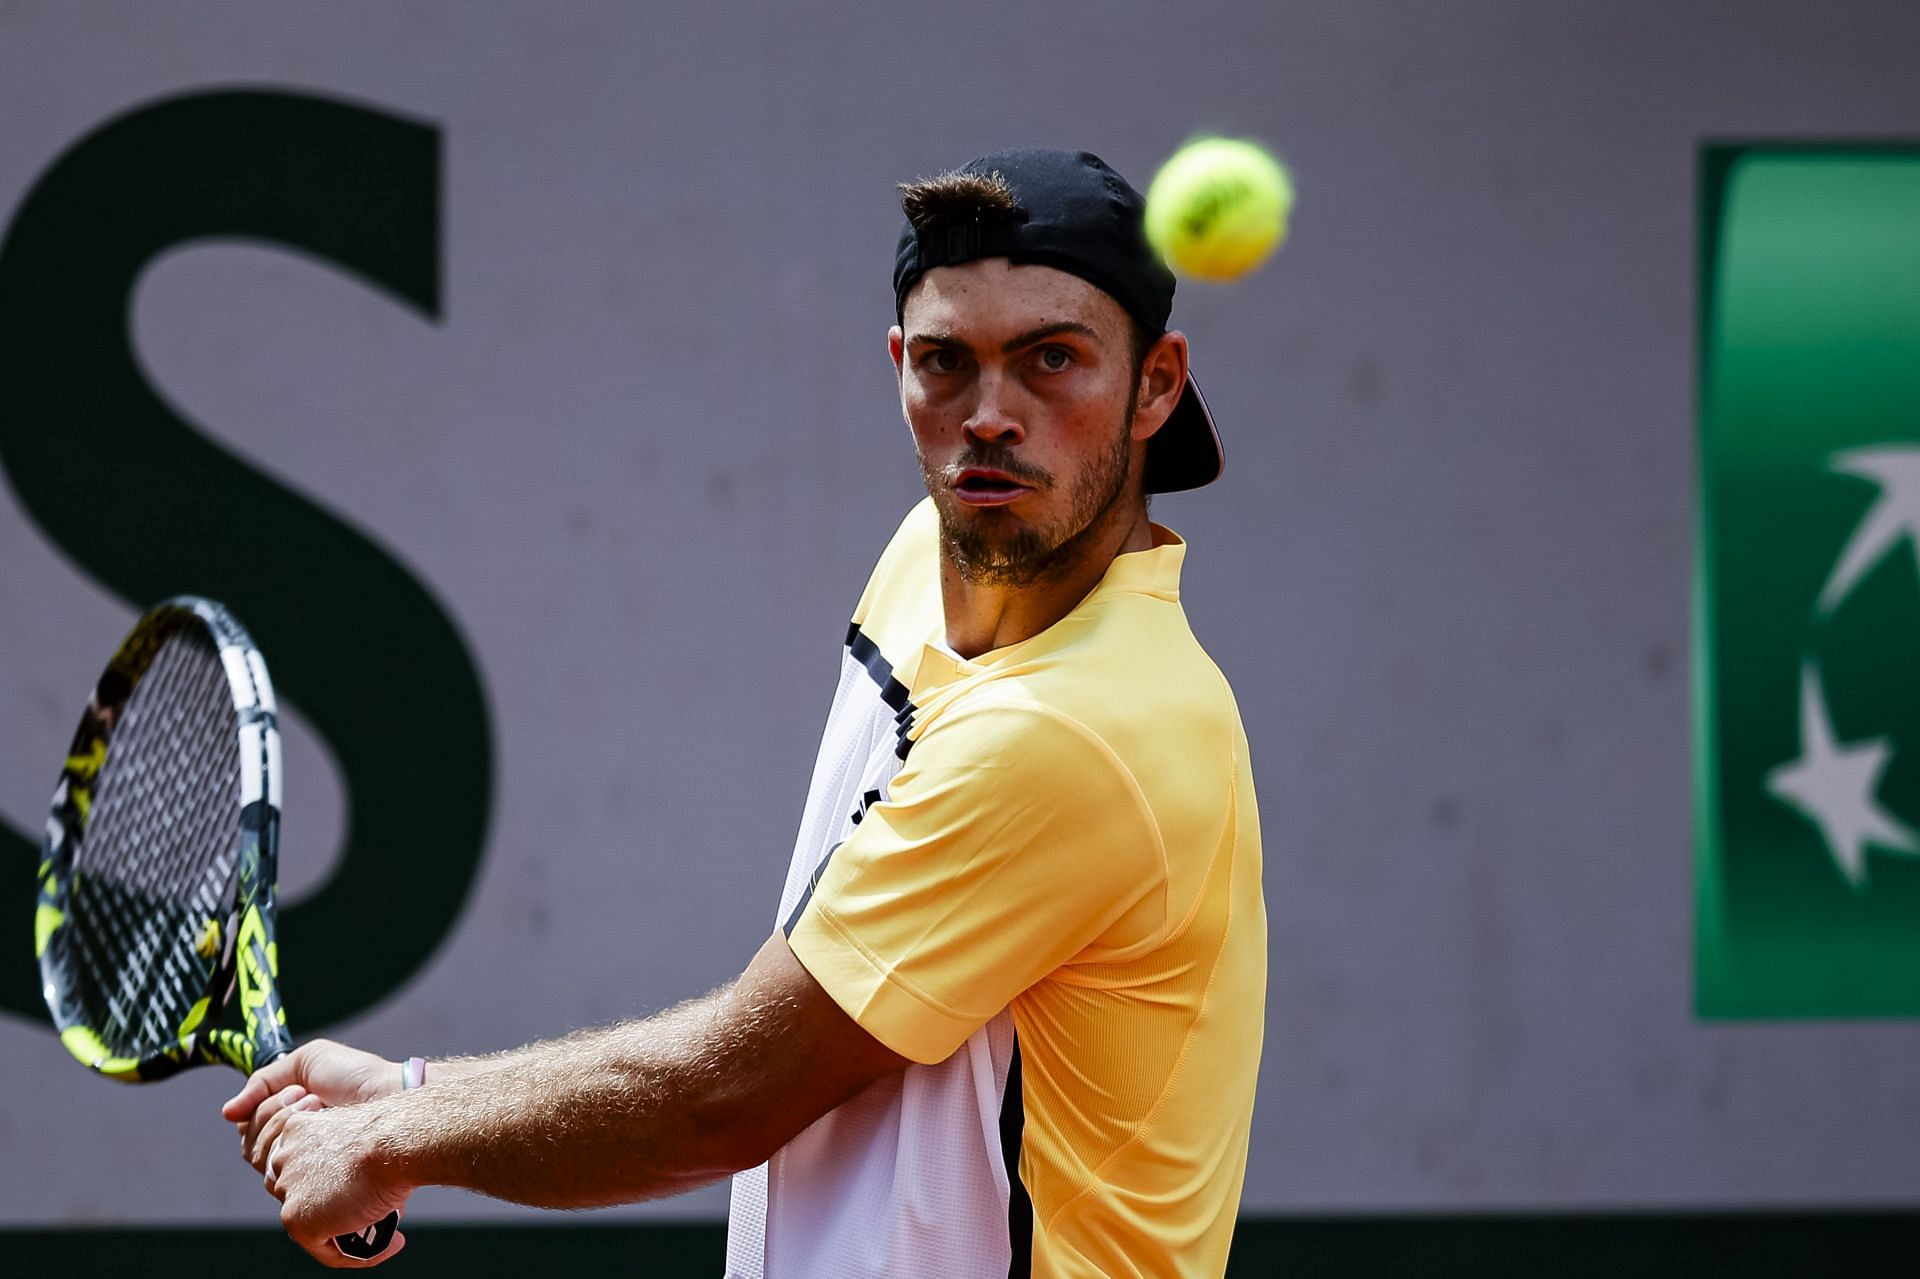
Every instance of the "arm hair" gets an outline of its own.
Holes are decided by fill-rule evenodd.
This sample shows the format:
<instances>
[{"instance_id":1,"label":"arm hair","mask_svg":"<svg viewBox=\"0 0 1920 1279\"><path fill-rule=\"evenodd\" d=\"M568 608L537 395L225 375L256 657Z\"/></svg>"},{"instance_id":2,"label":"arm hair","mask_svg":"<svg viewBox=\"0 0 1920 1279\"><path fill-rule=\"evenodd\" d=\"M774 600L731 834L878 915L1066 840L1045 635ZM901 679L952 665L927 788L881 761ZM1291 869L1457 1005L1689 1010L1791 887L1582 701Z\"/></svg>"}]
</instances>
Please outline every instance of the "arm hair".
<instances>
[{"instance_id":1,"label":"arm hair","mask_svg":"<svg viewBox=\"0 0 1920 1279\"><path fill-rule=\"evenodd\" d=\"M558 1208L592 1207L677 1193L761 1162L812 1121L877 1078L907 1064L854 1023L811 978L776 932L738 981L645 1019L581 1031L493 1056L435 1063L437 1078L426 1087L365 1106L375 1157L410 1185L452 1184L515 1202Z\"/></svg>"}]
</instances>

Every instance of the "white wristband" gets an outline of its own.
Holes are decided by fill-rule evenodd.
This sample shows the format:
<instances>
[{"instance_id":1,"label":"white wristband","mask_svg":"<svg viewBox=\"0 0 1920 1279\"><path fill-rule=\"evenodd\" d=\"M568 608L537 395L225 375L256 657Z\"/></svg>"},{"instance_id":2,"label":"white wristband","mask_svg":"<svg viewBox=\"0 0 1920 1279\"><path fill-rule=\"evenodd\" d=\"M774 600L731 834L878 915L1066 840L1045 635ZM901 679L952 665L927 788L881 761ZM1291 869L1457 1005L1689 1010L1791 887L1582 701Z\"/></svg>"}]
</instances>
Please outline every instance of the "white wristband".
<instances>
[{"instance_id":1,"label":"white wristband","mask_svg":"<svg viewBox=\"0 0 1920 1279\"><path fill-rule=\"evenodd\" d=\"M401 1066L401 1079L403 1091L417 1089L425 1084L425 1060L421 1057L415 1056L407 1059Z\"/></svg>"}]
</instances>

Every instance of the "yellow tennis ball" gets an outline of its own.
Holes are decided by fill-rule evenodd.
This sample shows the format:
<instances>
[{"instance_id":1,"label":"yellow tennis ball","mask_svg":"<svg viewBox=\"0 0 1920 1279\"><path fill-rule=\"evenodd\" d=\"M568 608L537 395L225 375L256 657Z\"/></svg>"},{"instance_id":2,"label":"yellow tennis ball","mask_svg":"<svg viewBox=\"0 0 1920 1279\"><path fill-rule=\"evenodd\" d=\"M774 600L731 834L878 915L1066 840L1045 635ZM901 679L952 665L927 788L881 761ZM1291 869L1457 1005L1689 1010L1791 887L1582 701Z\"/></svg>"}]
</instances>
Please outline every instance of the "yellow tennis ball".
<instances>
[{"instance_id":1,"label":"yellow tennis ball","mask_svg":"<svg viewBox=\"0 0 1920 1279\"><path fill-rule=\"evenodd\" d=\"M1150 243L1174 271L1201 280L1224 282L1239 278L1258 266L1284 239L1294 194L1288 173L1266 150L1251 141L1207 137L1188 144L1175 153L1155 175L1146 197L1145 228Z\"/></svg>"}]
</instances>

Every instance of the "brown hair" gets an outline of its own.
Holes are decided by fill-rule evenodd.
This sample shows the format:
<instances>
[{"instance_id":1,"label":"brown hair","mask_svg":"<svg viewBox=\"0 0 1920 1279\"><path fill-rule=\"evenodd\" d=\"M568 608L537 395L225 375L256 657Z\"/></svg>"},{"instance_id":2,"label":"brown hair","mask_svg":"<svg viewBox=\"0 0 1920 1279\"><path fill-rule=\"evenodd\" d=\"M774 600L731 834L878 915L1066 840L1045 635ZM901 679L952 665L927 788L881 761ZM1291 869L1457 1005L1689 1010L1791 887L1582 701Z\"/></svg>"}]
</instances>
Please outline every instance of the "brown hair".
<instances>
[{"instance_id":1,"label":"brown hair","mask_svg":"<svg viewBox=\"0 0 1920 1279\"><path fill-rule=\"evenodd\" d=\"M951 172L898 184L903 212L917 231L950 223L968 221L985 216L999 216L1011 213L1018 207L1012 188L998 171L985 174Z\"/></svg>"}]
</instances>

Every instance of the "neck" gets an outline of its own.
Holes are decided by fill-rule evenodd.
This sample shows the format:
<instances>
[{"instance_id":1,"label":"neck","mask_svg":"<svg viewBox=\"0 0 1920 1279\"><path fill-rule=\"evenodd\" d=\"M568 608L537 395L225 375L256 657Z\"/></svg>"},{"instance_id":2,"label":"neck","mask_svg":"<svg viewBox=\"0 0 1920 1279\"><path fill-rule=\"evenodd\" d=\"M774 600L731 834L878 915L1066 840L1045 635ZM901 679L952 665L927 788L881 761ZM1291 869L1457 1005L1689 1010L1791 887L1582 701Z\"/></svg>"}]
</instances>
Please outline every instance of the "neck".
<instances>
[{"instance_id":1,"label":"neck","mask_svg":"<svg viewBox=\"0 0 1920 1279\"><path fill-rule=\"evenodd\" d=\"M1118 555L1152 548L1152 534L1144 503L1133 502L1122 512L1116 505L1087 544L1084 553L1065 565L1021 586L965 580L949 555L941 556L941 587L948 645L961 657L969 658L1031 638L1063 618L1093 590Z\"/></svg>"}]
</instances>

